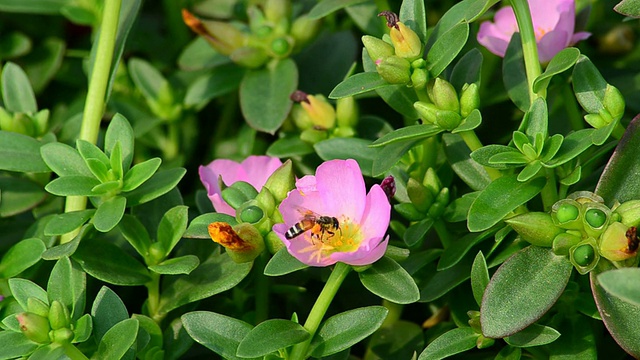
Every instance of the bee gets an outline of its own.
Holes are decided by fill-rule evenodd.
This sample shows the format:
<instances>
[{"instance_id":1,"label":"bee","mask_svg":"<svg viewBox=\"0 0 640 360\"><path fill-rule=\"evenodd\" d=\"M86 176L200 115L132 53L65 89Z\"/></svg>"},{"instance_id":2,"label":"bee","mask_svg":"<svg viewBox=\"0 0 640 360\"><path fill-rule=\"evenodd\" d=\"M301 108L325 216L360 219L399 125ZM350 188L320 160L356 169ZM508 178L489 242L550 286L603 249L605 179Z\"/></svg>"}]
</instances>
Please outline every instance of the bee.
<instances>
[{"instance_id":1,"label":"bee","mask_svg":"<svg viewBox=\"0 0 640 360\"><path fill-rule=\"evenodd\" d=\"M302 219L291 227L285 234L286 239L290 240L297 237L310 230L312 235L312 239L322 239L325 233L329 235L329 238L334 236L337 229L341 231L339 222L336 217L318 215L310 211L306 211Z\"/></svg>"}]
</instances>

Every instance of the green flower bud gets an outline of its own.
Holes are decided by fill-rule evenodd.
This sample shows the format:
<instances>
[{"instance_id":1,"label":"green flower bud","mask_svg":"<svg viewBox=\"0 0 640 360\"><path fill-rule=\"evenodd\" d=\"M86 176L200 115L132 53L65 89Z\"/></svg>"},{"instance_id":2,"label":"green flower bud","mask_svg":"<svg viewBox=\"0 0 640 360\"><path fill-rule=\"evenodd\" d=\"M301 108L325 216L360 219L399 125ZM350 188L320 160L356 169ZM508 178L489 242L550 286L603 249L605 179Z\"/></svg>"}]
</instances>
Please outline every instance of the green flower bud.
<instances>
[{"instance_id":1,"label":"green flower bud","mask_svg":"<svg viewBox=\"0 0 640 360\"><path fill-rule=\"evenodd\" d=\"M552 247L553 252L557 255L561 256L565 256L569 255L569 249L578 244L582 240L581 236L567 232L565 233L561 233L556 236L553 240Z\"/></svg>"},{"instance_id":2,"label":"green flower bud","mask_svg":"<svg viewBox=\"0 0 640 360\"><path fill-rule=\"evenodd\" d=\"M68 327L70 323L70 315L67 307L55 299L51 304L51 308L48 315L49 321L51 328L55 330Z\"/></svg>"},{"instance_id":3,"label":"green flower bud","mask_svg":"<svg viewBox=\"0 0 640 360\"><path fill-rule=\"evenodd\" d=\"M264 213L260 207L253 205L250 206L242 210L240 214L240 219L244 222L254 224L256 223L264 217Z\"/></svg>"},{"instance_id":4,"label":"green flower bud","mask_svg":"<svg viewBox=\"0 0 640 360\"><path fill-rule=\"evenodd\" d=\"M229 23L217 21L202 21L198 19L192 14L183 8L182 12L184 23L195 32L206 39L215 50L224 55L229 55L237 48L245 45L247 41L247 35Z\"/></svg>"},{"instance_id":5,"label":"green flower bud","mask_svg":"<svg viewBox=\"0 0 640 360\"><path fill-rule=\"evenodd\" d=\"M393 46L382 40L373 36L365 35L362 39L363 44L372 61L377 65L384 59L395 54Z\"/></svg>"},{"instance_id":6,"label":"green flower bud","mask_svg":"<svg viewBox=\"0 0 640 360\"><path fill-rule=\"evenodd\" d=\"M631 200L625 202L621 204L615 208L614 213L619 215L620 219L619 221L628 226L636 226L640 225L640 200Z\"/></svg>"},{"instance_id":7,"label":"green flower bud","mask_svg":"<svg viewBox=\"0 0 640 360\"><path fill-rule=\"evenodd\" d=\"M522 239L534 245L542 247L551 247L556 237L564 232L564 230L555 225L550 214L541 212L528 212L505 220L506 223L519 234Z\"/></svg>"},{"instance_id":8,"label":"green flower bud","mask_svg":"<svg viewBox=\"0 0 640 360\"><path fill-rule=\"evenodd\" d=\"M435 197L429 189L413 178L409 178L407 182L407 194L411 202L419 212L425 213L430 208L434 201Z\"/></svg>"},{"instance_id":9,"label":"green flower bud","mask_svg":"<svg viewBox=\"0 0 640 360\"><path fill-rule=\"evenodd\" d=\"M271 193L267 187L263 187L260 192L255 199L260 208L265 211L268 216L272 215L276 208L276 204L274 196Z\"/></svg>"},{"instance_id":10,"label":"green flower bud","mask_svg":"<svg viewBox=\"0 0 640 360\"><path fill-rule=\"evenodd\" d=\"M49 332L51 330L48 319L42 316L27 312L23 312L16 315L21 331L29 340L43 344L50 343Z\"/></svg>"},{"instance_id":11,"label":"green flower bud","mask_svg":"<svg viewBox=\"0 0 640 360\"><path fill-rule=\"evenodd\" d=\"M427 86L427 91L430 98L438 109L451 111L456 113L460 113L460 104L456 90L449 82L441 78L435 78L433 82L430 82Z\"/></svg>"},{"instance_id":12,"label":"green flower bud","mask_svg":"<svg viewBox=\"0 0 640 360\"><path fill-rule=\"evenodd\" d=\"M356 134L355 130L351 127L337 127L339 128L335 128L332 134L332 137L341 137L343 138L354 137Z\"/></svg>"},{"instance_id":13,"label":"green flower bud","mask_svg":"<svg viewBox=\"0 0 640 360\"><path fill-rule=\"evenodd\" d=\"M264 10L265 17L270 21L274 23L278 23L283 19L288 19L291 12L291 4L289 0L266 0L263 6Z\"/></svg>"},{"instance_id":14,"label":"green flower bud","mask_svg":"<svg viewBox=\"0 0 640 360\"><path fill-rule=\"evenodd\" d=\"M265 240L266 246L269 253L274 254L284 248L286 248L285 244L282 241L278 236L277 234L272 231L266 235Z\"/></svg>"},{"instance_id":15,"label":"green flower bud","mask_svg":"<svg viewBox=\"0 0 640 360\"><path fill-rule=\"evenodd\" d=\"M617 222L609 225L600 238L599 251L602 256L612 261L622 261L636 256L638 251L638 246L640 242L636 226L629 227L621 223Z\"/></svg>"},{"instance_id":16,"label":"green flower bud","mask_svg":"<svg viewBox=\"0 0 640 360\"><path fill-rule=\"evenodd\" d=\"M391 27L389 35L391 39L395 51L395 55L408 60L412 61L422 56L422 44L417 34L411 29L401 22L396 22L395 26Z\"/></svg>"},{"instance_id":17,"label":"green flower bud","mask_svg":"<svg viewBox=\"0 0 640 360\"><path fill-rule=\"evenodd\" d=\"M431 205L428 211L429 218L430 217L434 219L437 219L442 216L446 208L446 204L444 204L436 202Z\"/></svg>"},{"instance_id":18,"label":"green flower bud","mask_svg":"<svg viewBox=\"0 0 640 360\"><path fill-rule=\"evenodd\" d=\"M476 340L476 347L479 349L489 348L495 344L495 339L485 337L481 334Z\"/></svg>"},{"instance_id":19,"label":"green flower bud","mask_svg":"<svg viewBox=\"0 0 640 360\"><path fill-rule=\"evenodd\" d=\"M605 229L607 224L608 224L611 212L609 208L603 204L595 202L592 202L583 204L582 212L583 214L583 223L584 229L588 236L598 238Z\"/></svg>"},{"instance_id":20,"label":"green flower bud","mask_svg":"<svg viewBox=\"0 0 640 360\"><path fill-rule=\"evenodd\" d=\"M313 127L313 120L304 108L299 104L294 104L292 108L290 116L296 126L300 130L305 130Z\"/></svg>"},{"instance_id":21,"label":"green flower bud","mask_svg":"<svg viewBox=\"0 0 640 360\"><path fill-rule=\"evenodd\" d=\"M389 56L384 58L377 67L377 71L384 80L391 84L405 84L409 83L411 74L410 62L403 58L396 56Z\"/></svg>"},{"instance_id":22,"label":"green flower bud","mask_svg":"<svg viewBox=\"0 0 640 360\"><path fill-rule=\"evenodd\" d=\"M49 313L50 307L46 303L39 299L34 297L29 297L27 300L27 308L26 310L31 313L45 317L47 317Z\"/></svg>"},{"instance_id":23,"label":"green flower bud","mask_svg":"<svg viewBox=\"0 0 640 360\"><path fill-rule=\"evenodd\" d=\"M343 127L353 127L357 125L359 117L359 109L357 103L353 97L345 97L337 100L336 103L336 118L338 126Z\"/></svg>"},{"instance_id":24,"label":"green flower bud","mask_svg":"<svg viewBox=\"0 0 640 360\"><path fill-rule=\"evenodd\" d=\"M411 80L412 86L416 89L424 89L428 81L428 71L425 69L415 69L411 74Z\"/></svg>"},{"instance_id":25,"label":"green flower bud","mask_svg":"<svg viewBox=\"0 0 640 360\"><path fill-rule=\"evenodd\" d=\"M596 244L595 239L589 238L582 241L569 250L570 260L578 272L583 275L595 268L600 258L600 256L596 248Z\"/></svg>"},{"instance_id":26,"label":"green flower bud","mask_svg":"<svg viewBox=\"0 0 640 360\"><path fill-rule=\"evenodd\" d=\"M460 101L460 113L463 118L466 118L474 110L479 108L480 104L480 97L477 83L472 83L470 84L465 84L461 90Z\"/></svg>"},{"instance_id":27,"label":"green flower bud","mask_svg":"<svg viewBox=\"0 0 640 360\"><path fill-rule=\"evenodd\" d=\"M258 194L257 190L250 184L246 182L242 181L237 181L230 186L222 190L221 195L222 197L232 208L237 209L241 206L246 202L255 198Z\"/></svg>"},{"instance_id":28,"label":"green flower bud","mask_svg":"<svg viewBox=\"0 0 640 360\"><path fill-rule=\"evenodd\" d=\"M300 104L302 107L308 114L312 120L315 128L322 130L334 128L336 121L336 112L334 108L323 95L306 95L306 101L301 101Z\"/></svg>"},{"instance_id":29,"label":"green flower bud","mask_svg":"<svg viewBox=\"0 0 640 360\"><path fill-rule=\"evenodd\" d=\"M229 54L229 58L235 63L241 66L248 68L257 68L263 66L269 58L267 54L264 49L256 47L250 46L243 46L235 49Z\"/></svg>"},{"instance_id":30,"label":"green flower bud","mask_svg":"<svg viewBox=\"0 0 640 360\"><path fill-rule=\"evenodd\" d=\"M271 52L274 56L274 57L282 59L290 55L292 51L294 43L293 39L287 36L279 37L272 40L270 47Z\"/></svg>"},{"instance_id":31,"label":"green flower bud","mask_svg":"<svg viewBox=\"0 0 640 360\"><path fill-rule=\"evenodd\" d=\"M430 167L425 172L422 184L430 191L431 195L436 196L440 193L442 188L442 184L435 170Z\"/></svg>"},{"instance_id":32,"label":"green flower bud","mask_svg":"<svg viewBox=\"0 0 640 360\"><path fill-rule=\"evenodd\" d=\"M608 125L608 122L603 119L601 115L597 114L588 114L584 116L585 121L594 128L597 129L604 127Z\"/></svg>"},{"instance_id":33,"label":"green flower bud","mask_svg":"<svg viewBox=\"0 0 640 360\"><path fill-rule=\"evenodd\" d=\"M425 214L419 211L413 203L400 203L394 205L394 209L404 218L410 221L418 221L424 219Z\"/></svg>"},{"instance_id":34,"label":"green flower bud","mask_svg":"<svg viewBox=\"0 0 640 360\"><path fill-rule=\"evenodd\" d=\"M326 130L321 130L312 128L304 130L301 133L299 138L305 142L312 144L315 144L323 140L327 140L328 134Z\"/></svg>"},{"instance_id":35,"label":"green flower bud","mask_svg":"<svg viewBox=\"0 0 640 360\"><path fill-rule=\"evenodd\" d=\"M309 18L308 13L295 19L293 23L290 31L290 35L295 39L295 48L301 48L315 38L321 28L322 22L318 19L313 20Z\"/></svg>"},{"instance_id":36,"label":"green flower bud","mask_svg":"<svg viewBox=\"0 0 640 360\"><path fill-rule=\"evenodd\" d=\"M13 122L14 122L13 117L10 113L5 110L5 108L0 106L0 130L15 132Z\"/></svg>"},{"instance_id":37,"label":"green flower bud","mask_svg":"<svg viewBox=\"0 0 640 360\"><path fill-rule=\"evenodd\" d=\"M295 188L295 177L292 168L292 164L290 160L287 160L268 178L264 186L271 192L277 203L282 202L286 197L289 191Z\"/></svg>"},{"instance_id":38,"label":"green flower bud","mask_svg":"<svg viewBox=\"0 0 640 360\"><path fill-rule=\"evenodd\" d=\"M436 124L445 130L451 131L459 126L462 120L461 116L456 112L444 110L438 110L436 113Z\"/></svg>"},{"instance_id":39,"label":"green flower bud","mask_svg":"<svg viewBox=\"0 0 640 360\"><path fill-rule=\"evenodd\" d=\"M160 263L166 256L167 255L163 246L161 243L156 242L151 244L149 248L149 254L148 259L147 261L148 265L154 265Z\"/></svg>"},{"instance_id":40,"label":"green flower bud","mask_svg":"<svg viewBox=\"0 0 640 360\"><path fill-rule=\"evenodd\" d=\"M607 84L603 100L603 104L606 109L615 121L619 119L624 115L625 106L625 102L624 98L620 92L617 88L611 85Z\"/></svg>"},{"instance_id":41,"label":"green flower bud","mask_svg":"<svg viewBox=\"0 0 640 360\"><path fill-rule=\"evenodd\" d=\"M567 196L568 199L574 200L581 204L587 203L590 202L595 202L604 204L604 199L601 197L589 191L577 191Z\"/></svg>"},{"instance_id":42,"label":"green flower bud","mask_svg":"<svg viewBox=\"0 0 640 360\"><path fill-rule=\"evenodd\" d=\"M68 343L69 343L73 340L74 336L74 335L73 331L67 328L62 328L52 331L52 334L53 342L61 344Z\"/></svg>"},{"instance_id":43,"label":"green flower bud","mask_svg":"<svg viewBox=\"0 0 640 360\"><path fill-rule=\"evenodd\" d=\"M435 124L438 117L436 116L438 109L434 104L421 101L416 101L413 105L423 122L429 124Z\"/></svg>"},{"instance_id":44,"label":"green flower bud","mask_svg":"<svg viewBox=\"0 0 640 360\"><path fill-rule=\"evenodd\" d=\"M563 199L553 204L551 214L554 224L561 227L565 229L582 229L582 224L579 217L581 205L577 201L570 199Z\"/></svg>"},{"instance_id":45,"label":"green flower bud","mask_svg":"<svg viewBox=\"0 0 640 360\"><path fill-rule=\"evenodd\" d=\"M237 263L249 262L254 260L265 248L264 240L257 229L250 224L246 223L239 224L232 228L228 223L221 222L214 222L209 225L208 231L213 241L225 247L227 253L232 260Z\"/></svg>"}]
</instances>

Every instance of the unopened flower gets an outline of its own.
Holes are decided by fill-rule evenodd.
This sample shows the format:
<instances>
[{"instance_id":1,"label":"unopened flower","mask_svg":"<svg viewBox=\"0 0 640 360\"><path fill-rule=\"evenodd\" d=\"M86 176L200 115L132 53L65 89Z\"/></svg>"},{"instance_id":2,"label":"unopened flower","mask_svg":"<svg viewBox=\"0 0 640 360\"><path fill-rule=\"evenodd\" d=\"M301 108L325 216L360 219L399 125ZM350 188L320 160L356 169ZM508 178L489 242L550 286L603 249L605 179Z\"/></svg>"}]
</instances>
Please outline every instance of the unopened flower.
<instances>
[{"instance_id":1,"label":"unopened flower","mask_svg":"<svg viewBox=\"0 0 640 360\"><path fill-rule=\"evenodd\" d=\"M278 158L266 156L249 156L241 163L226 159L218 159L205 166L199 166L199 172L200 178L207 191L208 196L217 212L235 216L235 210L221 198L221 184L219 184L219 178L227 186L239 181L244 181L250 184L258 191L260 191L271 174L283 164Z\"/></svg>"},{"instance_id":2,"label":"unopened flower","mask_svg":"<svg viewBox=\"0 0 640 360\"><path fill-rule=\"evenodd\" d=\"M422 56L422 44L418 35L403 23L399 21L398 17L395 13L388 11L383 11L377 15L380 16L384 16L387 21L387 26L391 29L389 34L395 51L395 55L412 61Z\"/></svg>"},{"instance_id":3,"label":"unopened flower","mask_svg":"<svg viewBox=\"0 0 640 360\"><path fill-rule=\"evenodd\" d=\"M537 1L529 1L529 5L538 47L539 58L541 63L547 63L561 50L589 37L591 34L587 32L575 32L575 5L574 0L555 0ZM493 22L485 22L481 24L477 38L479 43L498 56L504 57L509 42L514 32L519 32L514 12L511 7L504 7L496 12Z\"/></svg>"},{"instance_id":4,"label":"unopened flower","mask_svg":"<svg viewBox=\"0 0 640 360\"><path fill-rule=\"evenodd\" d=\"M390 204L384 191L379 185L374 185L367 195L363 177L357 162L350 159L327 161L319 166L315 176L311 175L303 177L296 182L296 187L281 204L279 209L285 222L274 225L273 230L284 243L290 253L300 261L311 266L329 266L339 261L351 265L368 265L380 259L386 251L389 237L385 235L390 219Z\"/></svg>"},{"instance_id":5,"label":"unopened flower","mask_svg":"<svg viewBox=\"0 0 640 360\"><path fill-rule=\"evenodd\" d=\"M304 91L297 90L289 97L294 101L299 102L305 113L315 129L320 130L324 130L334 128L336 121L336 112L333 106L328 102L324 96L320 95L310 95L303 92Z\"/></svg>"},{"instance_id":6,"label":"unopened flower","mask_svg":"<svg viewBox=\"0 0 640 360\"><path fill-rule=\"evenodd\" d=\"M238 263L253 261L265 248L264 240L256 228L247 223L242 223L233 227L229 224L224 222L216 222L209 224L208 229L209 234L213 241L223 246L232 260Z\"/></svg>"}]
</instances>

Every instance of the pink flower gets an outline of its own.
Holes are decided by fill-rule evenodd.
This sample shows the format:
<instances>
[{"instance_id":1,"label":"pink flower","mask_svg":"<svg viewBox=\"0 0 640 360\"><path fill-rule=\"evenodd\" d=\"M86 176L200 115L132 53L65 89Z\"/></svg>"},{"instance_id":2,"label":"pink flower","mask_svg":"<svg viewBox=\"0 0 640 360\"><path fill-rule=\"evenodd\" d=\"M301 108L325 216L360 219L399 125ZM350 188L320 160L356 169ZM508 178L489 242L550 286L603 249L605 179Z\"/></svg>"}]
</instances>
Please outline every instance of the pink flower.
<instances>
[{"instance_id":1,"label":"pink flower","mask_svg":"<svg viewBox=\"0 0 640 360\"><path fill-rule=\"evenodd\" d=\"M389 237L385 236L390 220L390 204L384 191L379 185L374 185L367 194L363 177L357 162L351 159L327 161L318 167L315 176L309 175L297 180L295 189L290 191L279 207L284 223L273 225L273 230L285 244L290 254L305 264L312 266L327 266L340 262L352 265L365 265L373 263L383 256L387 248Z\"/></svg>"},{"instance_id":2,"label":"pink flower","mask_svg":"<svg viewBox=\"0 0 640 360\"><path fill-rule=\"evenodd\" d=\"M229 186L238 181L244 181L252 185L259 192L271 174L283 164L278 158L266 156L249 156L241 163L225 159L217 159L205 166L199 166L199 173L201 181L207 190L208 196L217 212L235 216L235 210L224 201L221 196L221 190L217 180L220 176L224 184Z\"/></svg>"},{"instance_id":3,"label":"pink flower","mask_svg":"<svg viewBox=\"0 0 640 360\"><path fill-rule=\"evenodd\" d=\"M544 64L550 61L554 55L563 49L589 37L591 34L587 32L574 33L575 21L575 5L574 0L530 0L529 4L538 47L540 62ZM484 46L493 53L499 56L504 57L509 42L514 32L519 32L515 16L512 7L504 7L497 11L494 17L494 22L483 22L480 26L477 38L478 42Z\"/></svg>"}]
</instances>

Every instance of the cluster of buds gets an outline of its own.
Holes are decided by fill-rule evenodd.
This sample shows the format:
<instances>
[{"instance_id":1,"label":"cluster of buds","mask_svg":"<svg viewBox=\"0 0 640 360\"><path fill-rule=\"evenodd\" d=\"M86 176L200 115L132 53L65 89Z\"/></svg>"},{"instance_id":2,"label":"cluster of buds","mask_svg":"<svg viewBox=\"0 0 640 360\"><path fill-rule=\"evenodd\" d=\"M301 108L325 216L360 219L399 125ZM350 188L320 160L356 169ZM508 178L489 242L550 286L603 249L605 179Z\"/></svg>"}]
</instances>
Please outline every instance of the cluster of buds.
<instances>
[{"instance_id":1,"label":"cluster of buds","mask_svg":"<svg viewBox=\"0 0 640 360\"><path fill-rule=\"evenodd\" d=\"M409 178L406 189L410 202L395 204L394 209L409 221L419 221L428 217L432 219L437 219L442 216L450 200L449 188L443 186L438 176L433 168L428 168L421 183L413 178Z\"/></svg>"},{"instance_id":2,"label":"cluster of buds","mask_svg":"<svg viewBox=\"0 0 640 360\"><path fill-rule=\"evenodd\" d=\"M602 101L602 107L596 112L587 113L584 117L585 121L593 127L597 129L605 127L614 121L620 120L624 114L625 106L624 98L618 89L611 85L607 84ZM585 107L583 108L587 109L590 107Z\"/></svg>"},{"instance_id":3,"label":"cluster of buds","mask_svg":"<svg viewBox=\"0 0 640 360\"><path fill-rule=\"evenodd\" d=\"M3 107L0 107L0 130L19 133L36 138L43 136L48 131L49 116L50 114L48 109L41 110L35 113L15 112L12 113Z\"/></svg>"},{"instance_id":4,"label":"cluster of buds","mask_svg":"<svg viewBox=\"0 0 640 360\"><path fill-rule=\"evenodd\" d=\"M30 340L37 343L42 344L58 343L59 344L71 343L76 336L73 330L74 327L71 322L71 318L67 307L55 299L50 305L37 298L31 296L27 301L27 307L26 311L15 315L22 333Z\"/></svg>"},{"instance_id":5,"label":"cluster of buds","mask_svg":"<svg viewBox=\"0 0 640 360\"><path fill-rule=\"evenodd\" d=\"M584 274L594 269L601 257L611 261L619 262L636 258L640 240L637 235L637 227L640 223L640 200L632 200L619 205L611 209L605 205L602 198L590 192L582 191L571 194L567 199L562 199L554 204L550 213L532 212L516 216L506 221L520 236L524 240L534 245L552 248L555 254L569 257L572 263L579 273Z\"/></svg>"},{"instance_id":6,"label":"cluster of buds","mask_svg":"<svg viewBox=\"0 0 640 360\"><path fill-rule=\"evenodd\" d=\"M356 103L353 97L347 97L338 99L335 107L322 95L309 95L297 89L290 97L295 103L291 111L290 116L294 124L301 132L300 138L304 141L313 144L331 137L353 137L355 134L355 127L357 123L359 115L359 111Z\"/></svg>"},{"instance_id":7,"label":"cluster of buds","mask_svg":"<svg viewBox=\"0 0 640 360\"><path fill-rule=\"evenodd\" d=\"M423 45L418 35L410 28L400 21L398 17L395 13L388 11L383 11L377 16L384 16L387 21L387 25L390 29L388 42L372 36L366 35L362 37L362 41L372 61L375 63L377 71L381 77L391 84L405 84L410 85L417 89L423 89L428 81L428 72L426 68L426 61L422 58L423 52Z\"/></svg>"},{"instance_id":8,"label":"cluster of buds","mask_svg":"<svg viewBox=\"0 0 640 360\"><path fill-rule=\"evenodd\" d=\"M288 192L295 187L295 179L291 162L287 161L270 176L265 184L259 192L249 183L242 181L238 181L222 190L222 199L235 210L237 224L233 225L222 222L214 222L208 226L209 234L213 240L226 248L228 254L234 261L239 263L252 261L257 257L267 248L271 253L275 253L284 246L282 242L272 230L273 224L282 222L282 217L276 206L286 198ZM225 185L220 181L221 188Z\"/></svg>"},{"instance_id":9,"label":"cluster of buds","mask_svg":"<svg viewBox=\"0 0 640 360\"><path fill-rule=\"evenodd\" d=\"M478 336L476 340L476 348L481 349L488 348L494 345L496 339L489 338L484 336L482 332L481 324L480 319L480 311L468 311L467 314L469 318L468 323L469 325Z\"/></svg>"},{"instance_id":10,"label":"cluster of buds","mask_svg":"<svg viewBox=\"0 0 640 360\"><path fill-rule=\"evenodd\" d=\"M436 125L446 131L452 131L462 124L480 105L480 99L478 91L478 87L476 83L466 84L463 86L459 95L451 83L441 78L436 78L429 82L426 87L430 102L426 101L418 101L414 103L414 107L424 123Z\"/></svg>"},{"instance_id":11,"label":"cluster of buds","mask_svg":"<svg viewBox=\"0 0 640 360\"><path fill-rule=\"evenodd\" d=\"M262 2L262 6L254 5L249 6L247 10L248 24L209 20L200 20L188 11L183 9L182 13L184 22L196 33L206 39L213 48L220 53L227 56L236 63L246 68L259 68L272 58L280 59L288 57L291 53L297 51L314 38L320 29L320 20L312 20L306 15L291 19L291 4L289 0L269 0Z\"/></svg>"}]
</instances>

